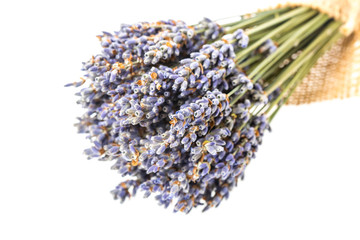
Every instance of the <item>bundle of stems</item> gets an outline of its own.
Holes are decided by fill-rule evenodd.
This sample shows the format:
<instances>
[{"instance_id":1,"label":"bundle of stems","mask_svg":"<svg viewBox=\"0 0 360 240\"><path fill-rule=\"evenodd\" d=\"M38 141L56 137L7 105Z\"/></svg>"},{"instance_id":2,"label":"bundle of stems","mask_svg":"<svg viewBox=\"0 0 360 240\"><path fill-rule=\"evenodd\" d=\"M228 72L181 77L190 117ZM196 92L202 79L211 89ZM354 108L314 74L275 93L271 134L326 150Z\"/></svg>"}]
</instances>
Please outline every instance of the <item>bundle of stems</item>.
<instances>
[{"instance_id":1,"label":"bundle of stems","mask_svg":"<svg viewBox=\"0 0 360 240\"><path fill-rule=\"evenodd\" d=\"M250 39L249 47L236 53L236 60L238 67L242 69L254 83L260 81L265 90L267 96L279 88L281 92L274 102L256 108L256 113L266 113L271 121L280 108L288 99L294 90L310 71L317 61L342 35L339 30L342 24L325 14L307 7L298 7L296 8L281 8L258 13L248 18L244 17L239 21L222 25L226 28L225 32L230 33L239 28L244 28ZM256 54L256 50L270 38L278 47L276 51L267 57L260 54ZM242 87L238 86L229 92L232 106L239 100L244 93L237 95L233 94Z\"/></svg>"}]
</instances>

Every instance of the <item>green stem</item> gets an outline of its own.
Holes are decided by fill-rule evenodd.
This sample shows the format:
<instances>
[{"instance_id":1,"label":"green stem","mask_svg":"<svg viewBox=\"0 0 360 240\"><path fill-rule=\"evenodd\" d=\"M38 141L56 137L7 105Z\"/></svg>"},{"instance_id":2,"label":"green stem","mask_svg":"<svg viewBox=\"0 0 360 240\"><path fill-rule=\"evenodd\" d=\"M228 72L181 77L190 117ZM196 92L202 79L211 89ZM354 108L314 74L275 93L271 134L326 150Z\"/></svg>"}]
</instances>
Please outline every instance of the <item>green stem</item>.
<instances>
[{"instance_id":1,"label":"green stem","mask_svg":"<svg viewBox=\"0 0 360 240\"><path fill-rule=\"evenodd\" d=\"M240 28L242 28L249 27L249 26L257 24L258 22L263 20L264 18L269 17L272 15L273 15L288 11L291 8L279 8L275 9L259 13L254 17L252 18L242 20L244 21L239 21L239 23L226 30L226 33L231 33L235 31Z\"/></svg>"},{"instance_id":2,"label":"green stem","mask_svg":"<svg viewBox=\"0 0 360 240\"><path fill-rule=\"evenodd\" d=\"M235 59L236 62L240 62L243 58L260 46L267 40L271 38L277 34L283 32L286 28L291 27L295 27L304 22L315 15L317 11L311 11L302 15L292 19L276 28L268 34L266 35L256 42L249 46L245 49L238 53Z\"/></svg>"},{"instance_id":3,"label":"green stem","mask_svg":"<svg viewBox=\"0 0 360 240\"><path fill-rule=\"evenodd\" d=\"M261 39L272 31L274 29L267 29L269 30L265 30L262 32L251 35L250 43L252 44L254 42L259 41L257 40Z\"/></svg>"},{"instance_id":4,"label":"green stem","mask_svg":"<svg viewBox=\"0 0 360 240\"><path fill-rule=\"evenodd\" d=\"M239 64L238 67L239 68L241 69L252 64L253 63L261 59L262 59L263 56L259 54L257 55L255 55L250 57L245 61Z\"/></svg>"},{"instance_id":5,"label":"green stem","mask_svg":"<svg viewBox=\"0 0 360 240\"><path fill-rule=\"evenodd\" d=\"M253 79L255 82L260 79L262 75L269 69L280 59L289 51L294 47L295 47L311 34L328 21L329 17L324 14L320 14L314 18L298 29L294 35L289 38L286 42L279 47L275 53L271 55L262 62L254 71L249 74L249 78Z\"/></svg>"},{"instance_id":6,"label":"green stem","mask_svg":"<svg viewBox=\"0 0 360 240\"><path fill-rule=\"evenodd\" d=\"M257 12L251 14L239 15L230 17L226 17L214 20L214 22L218 22L229 19L234 18L239 18L241 19L237 21L224 24L221 24L222 27L230 27L241 24L243 25L242 28L246 27L250 25L258 24L260 22L264 19L267 19L268 17L277 16L275 15L291 10L289 9L291 8L288 7L284 8L279 8Z\"/></svg>"},{"instance_id":7,"label":"green stem","mask_svg":"<svg viewBox=\"0 0 360 240\"><path fill-rule=\"evenodd\" d=\"M274 19L265 23L255 27L255 28L249 30L248 33L250 35L255 33L260 32L266 29L279 24L288 20L294 17L309 11L311 11L311 9L307 7L298 7Z\"/></svg>"},{"instance_id":8,"label":"green stem","mask_svg":"<svg viewBox=\"0 0 360 240\"><path fill-rule=\"evenodd\" d=\"M293 58L293 54L297 53L306 47L306 46L322 31L318 30L316 31L305 39L299 44L288 52L274 64L274 66L262 74L262 79L267 82L272 82L279 74L277 73L283 69L279 67L283 64L286 60L291 61ZM275 76L271 79L268 78L272 76Z\"/></svg>"},{"instance_id":9,"label":"green stem","mask_svg":"<svg viewBox=\"0 0 360 240\"><path fill-rule=\"evenodd\" d=\"M339 28L342 24L341 22L332 22L327 26L317 38L313 41L311 43L300 55L297 59L288 66L279 76L279 77L266 88L266 92L270 93L280 86L280 85L296 72L305 62L313 57L318 49L322 46L321 43L330 38L333 34L335 35Z\"/></svg>"},{"instance_id":10,"label":"green stem","mask_svg":"<svg viewBox=\"0 0 360 240\"><path fill-rule=\"evenodd\" d=\"M286 103L289 98L296 88L296 86L302 82L302 81L310 71L311 68L315 65L318 60L335 42L339 40L342 36L339 32L336 32L330 39L326 38L324 39L325 43L322 44L322 46L311 60L300 68L298 72L294 77L282 91L282 92L277 98L270 106L265 113L269 113L274 106L278 105L278 106L274 112L273 112L269 118L269 122L272 120L282 106L282 105ZM286 98L282 98L286 94L287 94ZM278 103L282 100L283 100L280 104Z\"/></svg>"},{"instance_id":11,"label":"green stem","mask_svg":"<svg viewBox=\"0 0 360 240\"><path fill-rule=\"evenodd\" d=\"M238 54L238 55L234 61L239 62L243 60L243 57L247 55L253 51L268 39L272 37L274 35L281 32L288 27L295 27L300 24L307 20L316 14L316 11L311 11L307 13L290 20L274 30L270 33L262 38L252 45ZM232 100L230 104L231 106L237 102L245 93L244 93L237 96ZM231 90L232 91L227 95L230 97L242 87L242 85L240 85ZM253 72L257 69L258 69L260 65L263 65L263 62L267 60L269 58L278 53L279 49L276 52L269 56L258 65ZM283 56L284 54L280 55Z\"/></svg>"}]
</instances>

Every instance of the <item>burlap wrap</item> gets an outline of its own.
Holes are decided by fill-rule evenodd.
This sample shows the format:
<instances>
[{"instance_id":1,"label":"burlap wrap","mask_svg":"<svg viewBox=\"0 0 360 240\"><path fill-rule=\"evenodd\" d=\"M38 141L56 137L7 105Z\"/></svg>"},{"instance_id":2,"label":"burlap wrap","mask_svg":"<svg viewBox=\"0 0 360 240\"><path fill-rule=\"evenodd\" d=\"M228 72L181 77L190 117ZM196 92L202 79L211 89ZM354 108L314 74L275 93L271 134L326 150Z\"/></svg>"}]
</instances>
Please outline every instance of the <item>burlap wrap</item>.
<instances>
[{"instance_id":1,"label":"burlap wrap","mask_svg":"<svg viewBox=\"0 0 360 240\"><path fill-rule=\"evenodd\" d=\"M341 29L344 37L340 40L319 60L310 73L297 88L289 100L288 104L301 104L338 98L345 98L353 96L360 96L360 0L295 0L289 2L277 5L277 7L286 6L309 6L329 15L337 20L341 20L344 24Z\"/></svg>"}]
</instances>

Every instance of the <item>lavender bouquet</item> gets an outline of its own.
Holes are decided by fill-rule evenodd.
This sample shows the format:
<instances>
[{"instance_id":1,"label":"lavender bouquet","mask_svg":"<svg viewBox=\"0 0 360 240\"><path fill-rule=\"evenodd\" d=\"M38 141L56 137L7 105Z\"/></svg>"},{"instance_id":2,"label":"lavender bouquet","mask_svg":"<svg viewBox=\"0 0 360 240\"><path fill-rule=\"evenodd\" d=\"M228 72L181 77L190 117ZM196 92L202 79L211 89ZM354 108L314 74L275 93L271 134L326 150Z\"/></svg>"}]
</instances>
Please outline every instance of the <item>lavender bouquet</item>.
<instances>
[{"instance_id":1,"label":"lavender bouquet","mask_svg":"<svg viewBox=\"0 0 360 240\"><path fill-rule=\"evenodd\" d=\"M77 94L85 112L76 125L80 133L85 133L92 146L84 151L89 159L95 158L104 161L114 161L113 168L124 177L124 181L118 184L112 192L113 196L121 202L140 191L147 197L153 194L160 204L167 207L174 202L174 212L181 211L188 213L191 209L202 205L204 211L212 207L217 207L244 176L245 168L255 156L263 137L275 115L321 56L342 36L339 30L342 23L319 11L306 7L283 7L242 16L239 20L225 24L205 19L194 25L188 25L182 21L161 21L153 23L143 22L131 25L122 25L119 31L112 33L105 32L98 36L103 50L83 64L84 76L81 81L65 85L83 87Z\"/></svg>"}]
</instances>

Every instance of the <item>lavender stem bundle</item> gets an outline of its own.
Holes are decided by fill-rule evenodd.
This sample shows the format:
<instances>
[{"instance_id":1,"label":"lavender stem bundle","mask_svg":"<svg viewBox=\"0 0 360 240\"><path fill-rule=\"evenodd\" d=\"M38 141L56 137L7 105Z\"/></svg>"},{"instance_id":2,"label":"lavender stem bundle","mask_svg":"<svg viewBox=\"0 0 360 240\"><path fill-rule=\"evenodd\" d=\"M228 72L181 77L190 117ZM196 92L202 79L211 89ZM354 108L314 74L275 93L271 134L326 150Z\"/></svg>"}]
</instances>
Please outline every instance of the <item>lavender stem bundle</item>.
<instances>
[{"instance_id":1,"label":"lavender stem bundle","mask_svg":"<svg viewBox=\"0 0 360 240\"><path fill-rule=\"evenodd\" d=\"M84 151L89 159L95 158L104 161L114 161L113 169L117 170L126 180L117 185L112 192L114 198L123 201L140 191L147 197L153 194L160 204L166 207L174 202L174 211L190 212L192 208L202 205L204 211L212 207L217 207L244 176L245 168L255 156L266 130L270 129L269 124L279 110L317 61L341 36L339 30L342 24L326 15L306 7L286 7L242 16L240 20L221 25L206 18L197 24L190 26L181 21L161 21L154 23L144 22L132 25L122 25L119 31L112 34L105 32L98 37L104 50L83 64L84 77L80 81L65 85L81 87L78 103L86 110L76 125L80 133L85 133L93 146Z\"/></svg>"}]
</instances>

